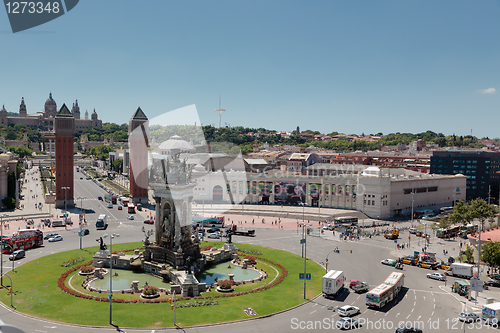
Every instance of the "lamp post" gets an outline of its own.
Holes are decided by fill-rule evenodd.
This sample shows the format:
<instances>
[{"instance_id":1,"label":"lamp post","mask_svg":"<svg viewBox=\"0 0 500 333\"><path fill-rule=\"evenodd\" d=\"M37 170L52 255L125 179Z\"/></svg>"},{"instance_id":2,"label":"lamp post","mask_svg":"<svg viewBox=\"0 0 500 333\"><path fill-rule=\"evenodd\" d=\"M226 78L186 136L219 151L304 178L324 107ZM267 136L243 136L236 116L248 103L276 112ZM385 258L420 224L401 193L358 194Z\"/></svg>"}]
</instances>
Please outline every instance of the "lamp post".
<instances>
[{"instance_id":1,"label":"lamp post","mask_svg":"<svg viewBox=\"0 0 500 333\"><path fill-rule=\"evenodd\" d=\"M313 225L310 223L304 223L304 222L300 224L302 227L304 231L304 240L303 244L304 250L304 299L306 299L306 261L307 259L306 254L306 250L307 246L306 245L307 231L307 227Z\"/></svg>"},{"instance_id":2,"label":"lamp post","mask_svg":"<svg viewBox=\"0 0 500 333\"><path fill-rule=\"evenodd\" d=\"M414 213L413 215L414 203L414 192L412 188L412 194L411 192L412 197L411 201L412 199L411 214L411 224L413 228L413 217Z\"/></svg>"},{"instance_id":3,"label":"lamp post","mask_svg":"<svg viewBox=\"0 0 500 333\"><path fill-rule=\"evenodd\" d=\"M83 235L82 231L83 217L83 199L86 199L86 197L78 197L77 200L80 199L81 203L81 207L80 214L79 223L80 227L79 237L80 243L79 241L80 249L81 251L82 249L82 239Z\"/></svg>"},{"instance_id":4,"label":"lamp post","mask_svg":"<svg viewBox=\"0 0 500 333\"><path fill-rule=\"evenodd\" d=\"M110 241L110 275L109 284L110 284L108 297L110 305L109 322L110 325L114 326L112 323L112 257L113 253L112 248L112 242L113 238L121 236L118 234L106 234L102 236L104 237L102 238L107 238L109 235Z\"/></svg>"},{"instance_id":5,"label":"lamp post","mask_svg":"<svg viewBox=\"0 0 500 333\"><path fill-rule=\"evenodd\" d=\"M304 204L303 202L298 204L302 205L303 209L303 222L298 224L300 226L304 224L305 220L304 216L305 212L304 209L305 211L305 202ZM302 257L304 257L304 244L302 244ZM302 231L302 238L304 238L304 228Z\"/></svg>"},{"instance_id":6,"label":"lamp post","mask_svg":"<svg viewBox=\"0 0 500 333\"><path fill-rule=\"evenodd\" d=\"M61 187L61 189L65 190L65 210L64 214L65 218L65 222L66 222L67 216L66 217L67 211L67 192L66 190L72 189L69 187Z\"/></svg>"},{"instance_id":7,"label":"lamp post","mask_svg":"<svg viewBox=\"0 0 500 333\"><path fill-rule=\"evenodd\" d=\"M426 252L427 252L427 244L428 246L427 238L426 227L427 223L424 222L423 224L424 226L424 233L425 235L424 244Z\"/></svg>"},{"instance_id":8,"label":"lamp post","mask_svg":"<svg viewBox=\"0 0 500 333\"><path fill-rule=\"evenodd\" d=\"M3 286L3 253L4 249L3 234L3 218L8 217L8 215L6 214L4 214L0 216L0 235L1 241L0 260L0 285Z\"/></svg>"}]
</instances>

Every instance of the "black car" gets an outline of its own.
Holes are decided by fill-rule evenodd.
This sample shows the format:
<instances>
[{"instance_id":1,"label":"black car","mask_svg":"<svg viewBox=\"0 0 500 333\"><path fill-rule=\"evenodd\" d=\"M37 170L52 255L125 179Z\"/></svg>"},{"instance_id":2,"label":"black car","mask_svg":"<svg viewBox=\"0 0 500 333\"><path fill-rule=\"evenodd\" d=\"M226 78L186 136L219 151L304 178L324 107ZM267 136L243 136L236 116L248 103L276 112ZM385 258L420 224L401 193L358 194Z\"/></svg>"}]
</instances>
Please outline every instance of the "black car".
<instances>
[{"instance_id":1,"label":"black car","mask_svg":"<svg viewBox=\"0 0 500 333\"><path fill-rule=\"evenodd\" d=\"M207 233L212 233L216 232L220 230L220 228L214 227L213 227L209 229L208 228Z\"/></svg>"},{"instance_id":2,"label":"black car","mask_svg":"<svg viewBox=\"0 0 500 333\"><path fill-rule=\"evenodd\" d=\"M97 199L101 201L103 200L102 196L98 196L98 198Z\"/></svg>"},{"instance_id":3,"label":"black car","mask_svg":"<svg viewBox=\"0 0 500 333\"><path fill-rule=\"evenodd\" d=\"M490 280L491 281L486 281L484 282L484 286L500 287L500 281Z\"/></svg>"},{"instance_id":4,"label":"black car","mask_svg":"<svg viewBox=\"0 0 500 333\"><path fill-rule=\"evenodd\" d=\"M397 328L396 333L420 333L423 331L420 329L407 326L405 327Z\"/></svg>"},{"instance_id":5,"label":"black car","mask_svg":"<svg viewBox=\"0 0 500 333\"><path fill-rule=\"evenodd\" d=\"M89 233L89 229L82 229L82 231L81 231L83 236L90 234Z\"/></svg>"}]
</instances>

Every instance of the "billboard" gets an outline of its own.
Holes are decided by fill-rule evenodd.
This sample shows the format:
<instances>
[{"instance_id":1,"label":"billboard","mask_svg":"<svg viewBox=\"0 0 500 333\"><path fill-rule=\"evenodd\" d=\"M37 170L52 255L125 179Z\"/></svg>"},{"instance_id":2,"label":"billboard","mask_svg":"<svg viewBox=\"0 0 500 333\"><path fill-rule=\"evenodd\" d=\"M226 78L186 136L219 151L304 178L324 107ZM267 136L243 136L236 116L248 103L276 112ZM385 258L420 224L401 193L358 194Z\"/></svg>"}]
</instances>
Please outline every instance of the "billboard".
<instances>
[{"instance_id":1,"label":"billboard","mask_svg":"<svg viewBox=\"0 0 500 333\"><path fill-rule=\"evenodd\" d=\"M306 184L303 182L274 182L275 190L275 204L279 204L296 205L305 201L305 192Z\"/></svg>"}]
</instances>

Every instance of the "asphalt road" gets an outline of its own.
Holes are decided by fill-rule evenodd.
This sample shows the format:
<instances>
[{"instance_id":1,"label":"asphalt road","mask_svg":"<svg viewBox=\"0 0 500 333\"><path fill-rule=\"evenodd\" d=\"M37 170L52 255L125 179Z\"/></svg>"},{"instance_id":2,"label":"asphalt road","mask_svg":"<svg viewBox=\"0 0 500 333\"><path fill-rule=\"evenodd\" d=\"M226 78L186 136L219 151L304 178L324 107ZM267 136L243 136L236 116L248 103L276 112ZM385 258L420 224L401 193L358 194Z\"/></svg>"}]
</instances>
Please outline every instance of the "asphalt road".
<instances>
[{"instance_id":1,"label":"asphalt road","mask_svg":"<svg viewBox=\"0 0 500 333\"><path fill-rule=\"evenodd\" d=\"M365 294L358 295L347 290L335 301L319 297L300 307L267 318L255 319L234 323L182 329L186 332L229 332L235 331L239 333L262 332L307 332L321 330L333 330L332 323L339 319L336 309L343 305L350 304L361 308L361 314L356 316L364 325L355 332L394 332L397 327L404 325L420 326L424 332L464 332L464 327L457 321L458 315L466 307L455 294L449 293L449 287L445 288L443 282L427 279L428 270L416 267L405 266L405 286L397 299L381 310L369 310L365 304ZM373 287L383 282L394 268L380 264L381 259L394 258L390 253L393 248L393 243L380 237L353 242L338 241L334 238L321 238L310 236L307 240L307 258L323 264L328 254L329 269L343 270L348 280L355 279L364 281ZM96 245L96 238L107 233L119 233L121 237L115 240L116 243L137 241L143 239L142 229L144 216L149 212L140 212L133 221L127 219L128 213L124 210L118 211L115 205L110 209L101 201L96 200L98 195L104 196L105 191L89 180L80 180L80 173L75 173L75 197L86 197L83 202L90 235L83 237L83 247ZM117 331L113 328L95 328L61 324L28 317L4 307L0 307L0 319L6 323L16 325L28 332L66 332ZM232 241L273 247L301 255L301 247L299 243L301 235L294 230L257 229L257 236L253 238L234 236ZM27 261L53 253L78 248L79 237L76 230L59 231L64 238L61 242L51 243L45 242L43 247L27 251L27 257L15 262L16 267ZM108 214L109 230L95 230L94 222L99 214ZM467 326L466 332L485 332L489 328L477 324L474 328ZM121 329L126 332L158 332L158 330ZM479 313L480 307L467 306L467 310ZM329 253L336 246L340 248L340 253ZM10 267L6 261L4 271L8 271ZM302 288L296 293L302 295ZM183 316L180 310L176 316ZM315 295L306 295L309 299Z\"/></svg>"}]
</instances>

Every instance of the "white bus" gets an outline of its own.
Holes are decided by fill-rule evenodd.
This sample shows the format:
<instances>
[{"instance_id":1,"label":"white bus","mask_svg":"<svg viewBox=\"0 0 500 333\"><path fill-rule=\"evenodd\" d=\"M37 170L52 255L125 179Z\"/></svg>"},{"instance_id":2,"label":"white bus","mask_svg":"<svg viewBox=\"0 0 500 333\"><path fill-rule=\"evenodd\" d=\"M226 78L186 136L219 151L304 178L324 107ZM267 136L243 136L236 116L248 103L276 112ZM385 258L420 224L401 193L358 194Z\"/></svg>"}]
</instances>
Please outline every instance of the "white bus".
<instances>
[{"instance_id":1,"label":"white bus","mask_svg":"<svg viewBox=\"0 0 500 333\"><path fill-rule=\"evenodd\" d=\"M334 219L335 224L347 224L355 226L358 224L358 218L356 217L339 217Z\"/></svg>"},{"instance_id":2,"label":"white bus","mask_svg":"<svg viewBox=\"0 0 500 333\"><path fill-rule=\"evenodd\" d=\"M108 226L107 219L107 218L106 214L100 214L96 222L96 229L99 230L106 230Z\"/></svg>"},{"instance_id":3,"label":"white bus","mask_svg":"<svg viewBox=\"0 0 500 333\"><path fill-rule=\"evenodd\" d=\"M395 298L396 298L404 284L404 274L397 272L393 272L382 284L376 287L369 291L366 295L366 304L368 307L380 309Z\"/></svg>"}]
</instances>

